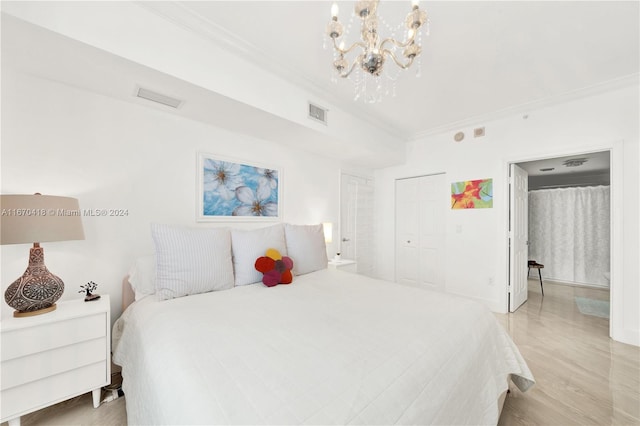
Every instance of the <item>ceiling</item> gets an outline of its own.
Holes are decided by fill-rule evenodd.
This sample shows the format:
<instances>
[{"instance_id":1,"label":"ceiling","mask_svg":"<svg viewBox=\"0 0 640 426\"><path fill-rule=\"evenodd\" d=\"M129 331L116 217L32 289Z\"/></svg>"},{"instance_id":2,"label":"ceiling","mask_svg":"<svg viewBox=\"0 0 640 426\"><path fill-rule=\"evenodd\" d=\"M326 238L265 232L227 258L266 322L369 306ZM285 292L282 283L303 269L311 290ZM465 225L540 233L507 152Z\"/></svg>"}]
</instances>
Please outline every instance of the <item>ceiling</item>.
<instances>
[{"instance_id":1,"label":"ceiling","mask_svg":"<svg viewBox=\"0 0 640 426\"><path fill-rule=\"evenodd\" d=\"M191 31L308 91L311 101L325 100L407 140L444 131L457 130L489 120L613 88L637 83L640 72L640 2L476 1L420 1L430 15L430 36L423 35L423 51L420 62L421 77L416 77L417 65L399 75L395 96L385 97L380 103L370 104L354 100L353 81L339 79L332 83L332 51L323 47L325 27L330 17L331 1L250 1L136 2L139 6ZM133 82L144 82L152 87L183 95L188 102L174 113L242 133L255 132L254 136L298 146L303 139L309 151L317 150L321 155L332 150L344 158L364 157L367 148L346 145L304 126L100 50L16 19L10 19L3 13L2 69L15 68L31 74L143 105L150 104L132 96ZM410 1L382 0L378 11L388 23L401 22L408 11ZM340 20L349 23L353 2L340 2ZM383 167L387 158L368 160L368 167ZM11 2L3 2L3 12L11 12ZM387 63L385 72L395 72L393 63ZM250 115L253 126L245 126Z\"/></svg>"},{"instance_id":2,"label":"ceiling","mask_svg":"<svg viewBox=\"0 0 640 426\"><path fill-rule=\"evenodd\" d=\"M212 1L177 2L158 8L155 2L141 4L193 29L273 72L318 94L357 114L371 117L409 139L514 112L525 111L580 95L582 90L621 84L640 73L640 3L635 1L532 1L423 1L420 6L429 12L430 35L423 35L423 52L420 59L420 76L416 77L417 65L401 73L396 84L396 96L385 97L380 103L370 104L354 100L353 81L340 79L331 83L333 51L323 48L325 27L330 18L331 3L327 1ZM410 8L410 1L383 1L378 8L380 16L393 27L402 22ZM340 1L340 17L346 28L352 14L354 2ZM353 27L347 45L355 41L359 19L353 17ZM396 74L395 64L388 62L384 73Z\"/></svg>"},{"instance_id":3,"label":"ceiling","mask_svg":"<svg viewBox=\"0 0 640 426\"><path fill-rule=\"evenodd\" d=\"M601 151L554 158L543 159L519 163L517 165L526 171L528 175L528 190L559 188L583 186L610 185L611 181L610 166L610 151Z\"/></svg>"},{"instance_id":4,"label":"ceiling","mask_svg":"<svg viewBox=\"0 0 640 426\"><path fill-rule=\"evenodd\" d=\"M609 151L603 151L599 152L589 153L584 154L544 159L518 163L518 165L526 171L529 176L543 176L563 174L577 174L585 176L590 176L601 173L609 173L610 169L610 155Z\"/></svg>"}]
</instances>

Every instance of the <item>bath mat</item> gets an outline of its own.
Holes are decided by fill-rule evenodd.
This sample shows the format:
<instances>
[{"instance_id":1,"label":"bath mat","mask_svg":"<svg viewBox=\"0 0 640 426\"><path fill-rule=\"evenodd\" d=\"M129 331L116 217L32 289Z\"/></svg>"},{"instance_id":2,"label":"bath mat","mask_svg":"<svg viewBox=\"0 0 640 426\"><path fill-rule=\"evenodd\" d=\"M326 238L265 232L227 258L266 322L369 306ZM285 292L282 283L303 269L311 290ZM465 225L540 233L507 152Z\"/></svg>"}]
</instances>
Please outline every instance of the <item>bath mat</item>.
<instances>
[{"instance_id":1,"label":"bath mat","mask_svg":"<svg viewBox=\"0 0 640 426\"><path fill-rule=\"evenodd\" d=\"M582 314L600 317L609 319L610 303L609 301L591 299L582 297L574 297L579 310Z\"/></svg>"}]
</instances>

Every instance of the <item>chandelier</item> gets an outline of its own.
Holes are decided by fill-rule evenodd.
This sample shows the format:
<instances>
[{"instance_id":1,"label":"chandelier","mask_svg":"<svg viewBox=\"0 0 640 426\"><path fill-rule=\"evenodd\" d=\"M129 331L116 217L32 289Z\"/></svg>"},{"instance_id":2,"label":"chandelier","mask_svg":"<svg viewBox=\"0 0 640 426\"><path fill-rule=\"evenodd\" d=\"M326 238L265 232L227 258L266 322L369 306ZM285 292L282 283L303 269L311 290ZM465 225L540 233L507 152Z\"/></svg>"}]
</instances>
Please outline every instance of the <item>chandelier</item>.
<instances>
[{"instance_id":1,"label":"chandelier","mask_svg":"<svg viewBox=\"0 0 640 426\"><path fill-rule=\"evenodd\" d=\"M345 33L343 24L338 20L338 5L334 3L331 9L332 18L327 27L326 34L332 41L334 52L333 68L339 77L348 78L355 70L363 71L357 82L356 93L356 99L362 94L367 92L367 85L365 80L368 76L374 78L374 88L377 95L364 97L367 101L374 102L380 99L381 85L380 78L385 64L390 58L400 69L404 70L410 67L421 52L420 42L418 38L420 29L427 21L427 13L419 8L418 0L413 0L411 10L399 28L403 32L401 40L394 38L396 30L390 27L377 14L378 0L356 1L353 15L361 20L360 40L347 47L341 38ZM379 32L382 22L392 34L381 40ZM347 57L353 50L360 53L351 61L347 61ZM394 87L395 92L395 81L393 77Z\"/></svg>"}]
</instances>

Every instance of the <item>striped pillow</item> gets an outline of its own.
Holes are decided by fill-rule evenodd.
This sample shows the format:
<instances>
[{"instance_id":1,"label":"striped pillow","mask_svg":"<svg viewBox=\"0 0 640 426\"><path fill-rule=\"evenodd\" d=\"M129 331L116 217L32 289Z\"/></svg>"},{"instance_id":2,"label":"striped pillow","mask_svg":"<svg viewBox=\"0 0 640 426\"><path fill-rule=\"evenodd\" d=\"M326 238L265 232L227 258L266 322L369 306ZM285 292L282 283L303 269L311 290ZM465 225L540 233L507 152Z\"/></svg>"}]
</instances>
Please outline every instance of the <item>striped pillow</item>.
<instances>
[{"instance_id":1,"label":"striped pillow","mask_svg":"<svg viewBox=\"0 0 640 426\"><path fill-rule=\"evenodd\" d=\"M161 300L174 298L201 293L232 288L234 283L230 233L229 229L198 229L180 228L157 224L152 224L152 236L155 244L157 264L156 277L156 293Z\"/></svg>"}]
</instances>

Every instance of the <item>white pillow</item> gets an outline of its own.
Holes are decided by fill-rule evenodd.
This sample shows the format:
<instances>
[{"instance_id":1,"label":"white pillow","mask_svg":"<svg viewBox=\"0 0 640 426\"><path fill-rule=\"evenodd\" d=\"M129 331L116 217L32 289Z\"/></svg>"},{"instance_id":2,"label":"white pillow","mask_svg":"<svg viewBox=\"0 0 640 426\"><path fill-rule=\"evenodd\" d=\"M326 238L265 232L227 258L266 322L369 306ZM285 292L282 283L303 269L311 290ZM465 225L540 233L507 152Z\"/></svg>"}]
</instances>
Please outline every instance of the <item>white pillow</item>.
<instances>
[{"instance_id":1,"label":"white pillow","mask_svg":"<svg viewBox=\"0 0 640 426\"><path fill-rule=\"evenodd\" d=\"M267 249L272 248L278 250L283 256L287 255L287 250L284 231L282 224L272 226L253 230L232 230L231 235L233 259L235 278L235 285L239 286L261 282L263 274L255 269L255 263L258 257L265 256Z\"/></svg>"},{"instance_id":2,"label":"white pillow","mask_svg":"<svg viewBox=\"0 0 640 426\"><path fill-rule=\"evenodd\" d=\"M294 262L293 272L296 276L327 268L328 261L323 228L322 224L314 225L298 225L284 224L285 234L288 255Z\"/></svg>"},{"instance_id":3,"label":"white pillow","mask_svg":"<svg viewBox=\"0 0 640 426\"><path fill-rule=\"evenodd\" d=\"M128 280L135 294L135 300L137 301L148 295L154 294L156 289L156 255L149 255L137 258L130 270Z\"/></svg>"},{"instance_id":4,"label":"white pillow","mask_svg":"<svg viewBox=\"0 0 640 426\"><path fill-rule=\"evenodd\" d=\"M161 300L201 293L232 288L234 283L230 233L229 229L199 229L179 228L156 224L152 224L152 235L155 243L157 264L156 279L156 293Z\"/></svg>"}]
</instances>

